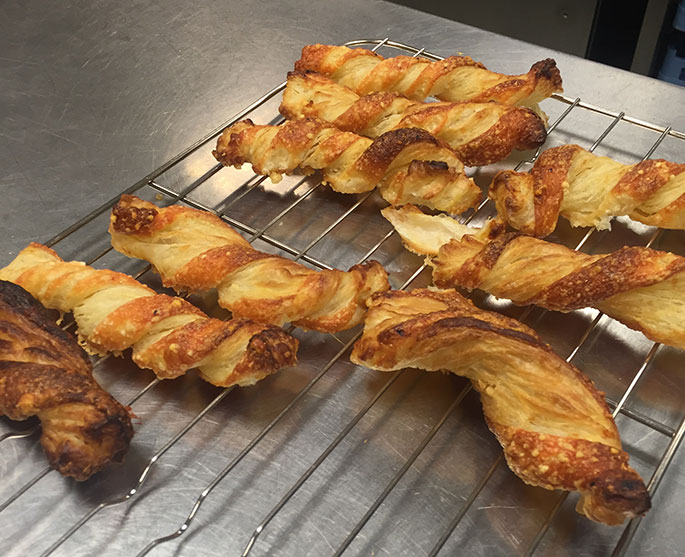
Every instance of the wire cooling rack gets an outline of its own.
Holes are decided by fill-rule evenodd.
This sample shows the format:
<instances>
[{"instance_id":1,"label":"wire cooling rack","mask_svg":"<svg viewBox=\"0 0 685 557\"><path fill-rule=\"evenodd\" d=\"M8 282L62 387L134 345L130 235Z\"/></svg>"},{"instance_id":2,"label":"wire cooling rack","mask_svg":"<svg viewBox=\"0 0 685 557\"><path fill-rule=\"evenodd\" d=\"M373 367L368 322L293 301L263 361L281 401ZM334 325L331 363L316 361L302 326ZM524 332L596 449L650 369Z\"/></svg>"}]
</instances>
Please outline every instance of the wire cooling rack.
<instances>
[{"instance_id":1,"label":"wire cooling rack","mask_svg":"<svg viewBox=\"0 0 685 557\"><path fill-rule=\"evenodd\" d=\"M46 467L37 442L39 425L4 421L0 439L4 471L0 507L3 554L156 554L255 555L390 554L395 555L612 553L677 553L682 516L672 489L656 494L685 433L681 351L654 344L593 309L564 315L529 307L524 309L476 292L475 303L518 318L535 327L557 351L585 371L606 392L632 464L646 480L656 507L643 519L634 519L622 528L610 528L587 521L573 512L572 496L526 486L506 469L500 448L483 423L476 394L463 378L410 370L386 374L355 367L346 359L360 329L332 335L293 330L301 341L300 364L246 389L215 389L191 374L173 382L161 382L123 360L105 357L95 361L96 378L111 392L131 406L140 420L127 461L79 485ZM247 116L258 122L280 122L276 109L283 83L127 190L162 205L177 203L215 212L262 250L277 252L317 269L344 268L374 257L386 266L395 289L430 284L430 277L420 259L405 251L393 230L377 213L384 203L375 192L357 196L336 195L312 178L287 177L277 185L246 170L224 169L210 157L212 142L224 127ZM548 146L571 141L631 162L654 155L675 159L685 137L684 133L562 95L542 104L550 114ZM47 242L64 257L128 272L158 289L162 288L149 266L113 253L105 233L108 213L118 195ZM683 233L655 229L618 218L611 233L576 230L561 222L553 240L583 251L609 251L625 244L653 246L682 253ZM441 57L412 46L384 39L355 41L346 44L437 59ZM528 153L486 169L473 169L474 179L484 185L499 168L528 168L538 153ZM487 200L462 220L477 225L494 212ZM192 298L210 312L218 311L211 300Z\"/></svg>"}]
</instances>

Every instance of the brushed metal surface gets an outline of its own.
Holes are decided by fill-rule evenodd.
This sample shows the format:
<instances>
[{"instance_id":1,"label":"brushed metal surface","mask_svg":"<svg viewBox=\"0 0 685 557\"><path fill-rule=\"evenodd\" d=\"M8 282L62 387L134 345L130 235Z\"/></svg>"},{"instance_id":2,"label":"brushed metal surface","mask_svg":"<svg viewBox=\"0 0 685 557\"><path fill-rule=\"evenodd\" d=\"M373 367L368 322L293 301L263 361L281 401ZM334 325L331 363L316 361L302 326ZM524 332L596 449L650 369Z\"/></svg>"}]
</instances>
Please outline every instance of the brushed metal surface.
<instances>
[{"instance_id":1,"label":"brushed metal surface","mask_svg":"<svg viewBox=\"0 0 685 557\"><path fill-rule=\"evenodd\" d=\"M534 61L553 53L560 64L568 94L639 117L685 130L685 117L678 109L685 97L678 88L384 3L323 3L307 6L307 22L298 15L302 2L225 4L73 3L55 6L31 2L3 2L0 64L3 168L0 264L4 264L30 240L44 241L181 150L279 82L308 41L343 42L357 37L386 35L443 54L461 50L499 70L523 71ZM132 555L153 539L178 529L201 491L304 387L356 332L334 336L295 331L302 342L299 365L246 389L235 389L158 461L140 493L126 504L103 510L59 549L55 555ZM408 370L395 382L262 533L251 555L321 555L332 554L466 383L457 377ZM343 356L211 493L183 537L153 549L152 555L239 555L255 527L346 424L391 377L354 366ZM350 555L425 555L501 452L482 419L477 396L470 392L347 550ZM38 555L92 507L131 488L150 457L219 393L192 375L159 384L132 406L140 421L127 461L80 485L51 472L0 514L0 554ZM559 494L525 486L501 462L443 549L442 554L501 555L523 553L556 503ZM573 360L614 400L619 400L652 345L643 336L605 317ZM682 511L684 452L676 456L628 553L678 556L683 546ZM683 352L661 346L626 406L676 428L683 416ZM390 228L377 212L383 201L374 194L311 250L309 256L346 268L365 254ZM302 250L358 199L319 188L267 232L269 236ZM577 517L569 497L537 552L542 555L609 554L622 532ZM292 177L276 185L266 181L231 206L228 215L257 230L316 183ZM35 436L0 443L1 502L46 466ZM592 310L563 315L534 309L526 318L563 357L571 351L596 313ZM622 415L616 419L633 466L648 479L669 438ZM125 359L109 359L96 367L96 378L120 400L126 400L154 378ZM223 169L201 185L189 198L208 207L221 208L244 192L250 170ZM658 135L620 122L596 150L627 162L641 159ZM575 108L548 142L590 145L612 119ZM108 245L104 215L55 246L63 257L88 259ZM646 243L652 230L619 218L610 233L594 234L583 249L593 251ZM389 269L393 286L400 286L421 263L392 236L373 256ZM205 147L156 180L177 193L216 164ZM135 273L145 266L110 251L94 265ZM654 155L682 161L683 141L667 137ZM475 302L519 318L525 310L478 294ZM684 233L666 232L656 246L685 254ZM563 224L553 239L573 246L584 234ZM514 159L476 173L477 182L486 185L495 169L514 166ZM258 122L274 118L277 98L251 116ZM551 121L566 108L561 102L545 101ZM162 204L166 199L149 186L141 194ZM148 272L142 279L159 289L159 281ZM18 425L2 419L0 433ZM424 272L411 286L429 284ZM258 239L255 246L270 251L274 247Z\"/></svg>"}]
</instances>

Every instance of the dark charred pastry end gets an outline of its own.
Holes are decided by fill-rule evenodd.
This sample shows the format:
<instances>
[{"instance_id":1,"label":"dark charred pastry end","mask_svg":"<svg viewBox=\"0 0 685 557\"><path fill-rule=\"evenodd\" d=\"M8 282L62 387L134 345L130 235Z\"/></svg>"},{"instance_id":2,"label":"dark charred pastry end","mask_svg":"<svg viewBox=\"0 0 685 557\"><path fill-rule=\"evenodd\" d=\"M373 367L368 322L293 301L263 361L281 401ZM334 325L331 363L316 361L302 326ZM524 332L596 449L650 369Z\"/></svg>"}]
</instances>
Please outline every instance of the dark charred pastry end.
<instances>
[{"instance_id":1,"label":"dark charred pastry end","mask_svg":"<svg viewBox=\"0 0 685 557\"><path fill-rule=\"evenodd\" d=\"M50 318L48 311L23 288L11 282L0 280L0 311L3 306L20 315L59 341L64 349L69 351L73 356L79 359L82 365L82 372L90 374L91 362L87 355L75 342L74 338L60 327L55 324L54 320Z\"/></svg>"},{"instance_id":2,"label":"dark charred pastry end","mask_svg":"<svg viewBox=\"0 0 685 557\"><path fill-rule=\"evenodd\" d=\"M211 151L216 160L226 166L238 166L246 162L243 157L236 154L239 152L237 145L240 132L255 126L254 122L248 118L235 123L224 130L217 140L216 150Z\"/></svg>"},{"instance_id":3,"label":"dark charred pastry end","mask_svg":"<svg viewBox=\"0 0 685 557\"><path fill-rule=\"evenodd\" d=\"M544 121L532 109L521 107L520 110L525 111L526 118L529 124L522 127L522 132L517 147L519 149L533 149L542 146L546 140L547 136L547 131Z\"/></svg>"},{"instance_id":4,"label":"dark charred pastry end","mask_svg":"<svg viewBox=\"0 0 685 557\"><path fill-rule=\"evenodd\" d=\"M623 524L624 520L643 515L651 509L651 498L643 480L633 471L629 469L618 475L613 471L609 470L592 481L589 486L590 490L586 495L587 500L581 499L578 506L578 510L593 520L611 525Z\"/></svg>"},{"instance_id":5,"label":"dark charred pastry end","mask_svg":"<svg viewBox=\"0 0 685 557\"><path fill-rule=\"evenodd\" d=\"M412 164L416 163L420 163L424 168L433 170L441 172L449 169L449 165L443 161L412 161Z\"/></svg>"},{"instance_id":6,"label":"dark charred pastry end","mask_svg":"<svg viewBox=\"0 0 685 557\"><path fill-rule=\"evenodd\" d=\"M449 165L446 162L440 161L413 160L408 167L408 174L419 174L423 176L435 176L450 171Z\"/></svg>"},{"instance_id":7,"label":"dark charred pastry end","mask_svg":"<svg viewBox=\"0 0 685 557\"><path fill-rule=\"evenodd\" d=\"M537 79L543 79L549 81L552 88L556 91L563 92L561 75L555 60L551 58L548 58L535 63L531 68L530 73Z\"/></svg>"},{"instance_id":8,"label":"dark charred pastry end","mask_svg":"<svg viewBox=\"0 0 685 557\"><path fill-rule=\"evenodd\" d=\"M83 439L83 442L75 442L67 436L61 438L58 432L53 432L44 427L41 443L50 464L63 475L73 478L78 481L84 481L101 470L110 462L122 462L127 452L133 435L133 428L128 412L118 404L111 405L104 402L102 406L97 408L101 415L101 419L93 422L87 426L70 432L72 436Z\"/></svg>"},{"instance_id":9,"label":"dark charred pastry end","mask_svg":"<svg viewBox=\"0 0 685 557\"><path fill-rule=\"evenodd\" d=\"M272 374L285 367L294 366L297 361L297 352L300 342L279 327L273 326L268 326L258 333L252 336L248 344L245 354L234 370L237 377L245 375L260 375L264 376Z\"/></svg>"},{"instance_id":10,"label":"dark charred pastry end","mask_svg":"<svg viewBox=\"0 0 685 557\"><path fill-rule=\"evenodd\" d=\"M0 364L0 411L14 419L24 419L31 415L37 415L41 421L42 429L41 444L51 465L63 475L82 481L99 471L111 461L121 461L128 448L134 433L129 412L110 395L101 389L92 377L76 370L39 363L2 360ZM76 342L72 341L77 350Z\"/></svg>"},{"instance_id":11,"label":"dark charred pastry end","mask_svg":"<svg viewBox=\"0 0 685 557\"><path fill-rule=\"evenodd\" d=\"M139 207L131 205L133 197L128 195L123 195L118 204L112 208L111 225L114 231L124 234L139 234L149 232L151 226L158 213L157 208Z\"/></svg>"}]
</instances>

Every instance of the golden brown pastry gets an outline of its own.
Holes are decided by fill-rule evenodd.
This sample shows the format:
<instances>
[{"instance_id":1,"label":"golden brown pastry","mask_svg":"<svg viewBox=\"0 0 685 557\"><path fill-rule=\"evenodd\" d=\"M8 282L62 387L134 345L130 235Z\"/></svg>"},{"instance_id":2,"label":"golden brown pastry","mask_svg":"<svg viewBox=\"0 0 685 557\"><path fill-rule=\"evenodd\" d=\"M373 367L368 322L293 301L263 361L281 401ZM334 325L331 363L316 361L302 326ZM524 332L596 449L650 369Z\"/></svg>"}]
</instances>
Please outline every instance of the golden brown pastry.
<instances>
[{"instance_id":1,"label":"golden brown pastry","mask_svg":"<svg viewBox=\"0 0 685 557\"><path fill-rule=\"evenodd\" d=\"M398 56L386 59L378 54L365 49L316 44L304 46L300 60L295 63L295 69L299 71L312 70L327 76L361 95L382 91L396 92L414 100L421 101L431 96L444 101L455 102L461 101L484 102L495 101L503 104L527 106L537 110L537 103L562 90L561 76L554 59L546 59L535 63L527 73L522 75L505 75L489 71L483 65L465 56L452 56L440 61L433 61L420 57Z\"/></svg>"},{"instance_id":2,"label":"golden brown pastry","mask_svg":"<svg viewBox=\"0 0 685 557\"><path fill-rule=\"evenodd\" d=\"M45 309L20 287L9 282L0 281L0 413L14 420L23 420L35 415L40 419L42 427L41 443L51 465L62 474L83 482L112 461L122 461L134 432L126 409L98 385L92 376L91 362L75 340L51 321Z\"/></svg>"},{"instance_id":3,"label":"golden brown pastry","mask_svg":"<svg viewBox=\"0 0 685 557\"><path fill-rule=\"evenodd\" d=\"M520 305L534 304L548 309L566 312L585 307L593 307L632 328L641 331L652 340L685 349L685 257L642 247L625 247L613 253L593 255L584 254L560 245L517 233L506 233L503 225L491 221L483 229L469 228L446 216L428 216L412 205L399 209L387 208L382 211L398 232L408 248L416 253L429 255L428 262L433 269L433 281L438 288L461 287L471 290L477 288Z\"/></svg>"},{"instance_id":4,"label":"golden brown pastry","mask_svg":"<svg viewBox=\"0 0 685 557\"><path fill-rule=\"evenodd\" d=\"M268 175L275 182L281 180L281 174L291 174L298 166L305 174L322 169L324 182L340 193L360 193L370 191L377 187L385 200L392 204L415 203L453 213L460 213L476 205L481 197L481 191L464 173L463 164L452 150L427 132L416 128L403 128L390 131L373 140L348 132L341 132L332 125L319 120L307 118L285 122L282 126L256 126L249 120L241 121L226 129L219 138L214 155L223 165L240 167L244 163L250 163L257 174Z\"/></svg>"},{"instance_id":5,"label":"golden brown pastry","mask_svg":"<svg viewBox=\"0 0 685 557\"><path fill-rule=\"evenodd\" d=\"M576 510L593 520L612 525L621 524L625 519L644 514L650 507L649 494L640 476L628 465L629 455L622 450L619 435L602 393L579 370L556 355L531 329L512 319L479 309L455 291L421 289L408 292L394 291L371 297L363 335L355 345L351 357L352 362L378 370L388 371L411 367L432 371L447 370L470 379L480 395L486 422L502 446L509 466L525 483L551 490L560 489L582 493Z\"/></svg>"},{"instance_id":6,"label":"golden brown pastry","mask_svg":"<svg viewBox=\"0 0 685 557\"><path fill-rule=\"evenodd\" d=\"M151 369L161 379L176 378L192 368L198 368L201 377L216 386L250 385L286 366L295 365L298 342L280 328L256 323L246 319L221 320L209 318L192 304L180 298L159 294L125 274L107 270L97 270L80 262L64 262L53 250L32 242L6 267L0 270L0 279L10 281L23 287L48 308L66 312L73 311L81 343L90 352L101 354L109 352L117 354L131 347L133 360L139 367Z\"/></svg>"},{"instance_id":7,"label":"golden brown pastry","mask_svg":"<svg viewBox=\"0 0 685 557\"><path fill-rule=\"evenodd\" d=\"M625 215L644 224L673 229L685 229L685 164L678 164L660 159L648 160L632 165L626 165L605 157L598 156L576 145L565 145L549 149L542 153L529 173L506 171L499 172L493 180L489 195L495 202L500 217L516 229L530 235L545 237L553 232L560 214L570 221L572 226L593 226L599 229L609 229L611 217Z\"/></svg>"},{"instance_id":8,"label":"golden brown pastry","mask_svg":"<svg viewBox=\"0 0 685 557\"><path fill-rule=\"evenodd\" d=\"M546 138L545 124L540 117L528 108L510 106L492 102L424 103L411 100L396 93L382 92L361 97L349 88L338 84L323 75L312 72L289 72L280 111L286 118L315 117L331 123L339 129L374 138L394 129L412 127L424 129L450 146L466 166L478 166L491 164L505 158L515 149L523 150L536 148L542 145Z\"/></svg>"},{"instance_id":9,"label":"golden brown pastry","mask_svg":"<svg viewBox=\"0 0 685 557\"><path fill-rule=\"evenodd\" d=\"M314 271L286 258L258 251L220 218L210 213L176 205L162 208L133 196L124 195L112 211L109 230L114 248L127 255L149 261L159 272L165 285L180 290L196 292L218 288L219 305L232 311L234 317L243 317L277 325L289 322L310 329L328 332L345 330L360 323L366 310L366 300L371 294L390 289L385 269L376 261L353 266L348 272L333 270Z\"/></svg>"}]
</instances>

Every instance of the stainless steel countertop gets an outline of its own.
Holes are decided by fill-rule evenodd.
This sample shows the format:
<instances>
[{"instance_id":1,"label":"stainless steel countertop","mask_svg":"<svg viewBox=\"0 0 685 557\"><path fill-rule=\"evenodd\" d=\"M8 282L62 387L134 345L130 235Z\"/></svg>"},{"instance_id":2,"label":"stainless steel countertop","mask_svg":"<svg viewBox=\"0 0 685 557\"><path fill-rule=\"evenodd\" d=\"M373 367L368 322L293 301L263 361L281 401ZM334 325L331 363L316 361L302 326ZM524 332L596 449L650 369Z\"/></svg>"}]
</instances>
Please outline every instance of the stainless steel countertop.
<instances>
[{"instance_id":1,"label":"stainless steel countertop","mask_svg":"<svg viewBox=\"0 0 685 557\"><path fill-rule=\"evenodd\" d=\"M534 61L550 56L558 61L567 95L685 131L684 89L383 2L209 2L82 1L61 3L3 0L0 14L0 194L0 266L5 264L30 241L44 241L142 177L282 81L305 43L340 43L359 38L387 36L446 56L459 51L485 63L491 69L508 73L525 72ZM445 405L463 385L459 380L411 371L401 379L384 408L398 408L397 427L389 427L382 411L373 411L357 432L295 498L300 502L286 508L255 549L257 555L326 554L338 545L375 496L414 447L407 432L426 432ZM58 555L132 554L151 539L177 528L201 489L301 387L330 355L332 343L308 332L299 368L232 395L202 427L167 457L151 480L153 486L172 484L173 502L151 490L133 507L103 513L58 551ZM361 371L348 363L336 366L308 401L254 452L243 468L209 501L184 539L156 549L153 555L238 554L256 523L388 376ZM411 469L408 487L382 508L371 531L363 531L349 554L426 554L442 527L429 531L428 524L444 525L500 450L479 418L477 397L469 396L466 410L442 429L436 443L419 461L432 472L423 479L423 468ZM51 475L0 516L1 554L36 555L105 494L121 494L144 461L217 392L188 376L160 388L160 395L134 408L145 420L125 465L81 486ZM500 466L478 511L467 516L469 528L455 537L445 551L485 555L520 552L528 541L510 526L533 532L554 502L553 494L525 488ZM680 450L631 549L632 554L678 555L685 544L681 506L685 452ZM603 336L593 344L605 347L604 357L590 350L576 363L616 399L647 344L637 335L603 323ZM665 420L672 425L683 410L682 353L662 349L652 377L641 390L638 403L654 409L653 396L663 403ZM1 500L43 466L35 439L0 445ZM611 547L616 533L589 528L581 518L556 529L553 538L574 554L602 554ZM603 152L630 161L640 157L655 138L620 125L602 146ZM117 361L100 369L97 378L123 399L151 378ZM636 444L641 473L650 473L652 447L662 451L663 439L630 424L619 424ZM579 117L560 139L588 145L604 127ZM260 211L276 214L277 202L251 203L236 211L243 221L258 224ZM570 343L568 330L551 318L549 341L560 354ZM396 272L412 259L395 243L383 262ZM666 140L656 155L684 162L682 142ZM225 182L217 181L201 195L204 203L219 204ZM74 257L88 250L87 239L67 244L59 253ZM43 518L41 504L57 505L55 497L63 499L57 509L64 521ZM360 449L369 440L383 454L383 468ZM293 244L305 241L310 230L280 230ZM454 453L468 453L474 463L462 470L454 470ZM341 204L336 195L322 194L321 215ZM99 263L134 270L136 266L110 255ZM340 266L352 264L358 252L340 251ZM352 223L336 237L346 243L356 234ZM323 412L315 400L328 396L336 405ZM596 370L603 366L617 372L616 382ZM682 249L682 234L665 246ZM374 211L362 215L383 227ZM106 375L113 370L124 379L117 383ZM104 235L94 229L93 242L103 242ZM419 492L429 495L432 507L420 499ZM397 507L407 511L397 524ZM412 526L411 515L426 514ZM331 494L342 499L331 506ZM358 469L347 465L359 458Z\"/></svg>"},{"instance_id":2,"label":"stainless steel countertop","mask_svg":"<svg viewBox=\"0 0 685 557\"><path fill-rule=\"evenodd\" d=\"M232 2L156 2L99 0L61 3L3 0L0 27L0 141L2 204L0 264L7 261L29 241L46 239L138 179L220 124L269 88L281 82L304 44L315 42L339 43L359 38L391 36L446 56L460 50L495 70L509 73L526 72L531 62L552 55L559 63L567 92L642 118L685 130L684 92L675 86L493 34L385 2L355 0L348 2L258 1Z\"/></svg>"}]
</instances>

